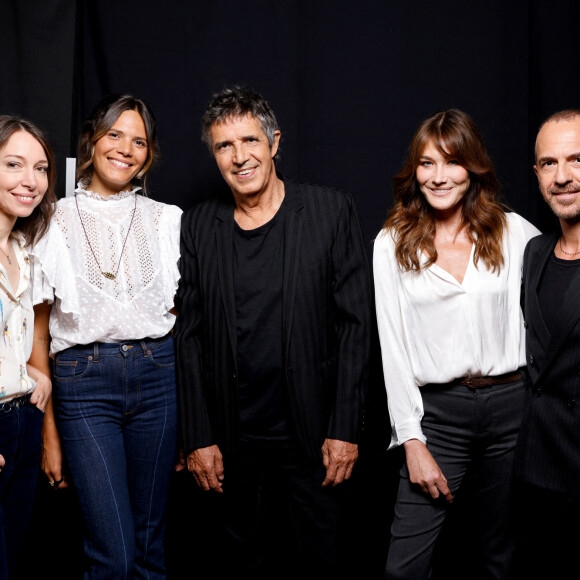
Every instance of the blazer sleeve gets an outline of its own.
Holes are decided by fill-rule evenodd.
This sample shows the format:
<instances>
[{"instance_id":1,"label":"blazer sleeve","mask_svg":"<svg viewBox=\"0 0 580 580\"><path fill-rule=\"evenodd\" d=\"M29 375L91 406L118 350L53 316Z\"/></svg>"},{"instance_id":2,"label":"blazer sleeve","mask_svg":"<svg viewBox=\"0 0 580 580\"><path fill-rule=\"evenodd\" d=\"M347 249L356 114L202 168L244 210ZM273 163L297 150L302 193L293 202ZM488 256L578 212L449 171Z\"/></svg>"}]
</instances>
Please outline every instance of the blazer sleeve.
<instances>
[{"instance_id":1,"label":"blazer sleeve","mask_svg":"<svg viewBox=\"0 0 580 580\"><path fill-rule=\"evenodd\" d=\"M333 276L333 294L337 316L338 360L337 389L328 434L329 438L353 442L357 442L359 438L368 380L368 368L370 352L370 306L371 302L369 269L359 221L353 199L347 193L340 211L332 250Z\"/></svg>"},{"instance_id":2,"label":"blazer sleeve","mask_svg":"<svg viewBox=\"0 0 580 580\"><path fill-rule=\"evenodd\" d=\"M200 339L203 317L202 302L200 298L199 267L197 256L195 236L195 221L191 211L183 215L181 228L180 249L180 278L176 301L176 305L178 312L174 332L174 337L176 352L176 377L182 451L187 455L197 448L210 446L214 443L209 416L204 397L202 370L201 343Z\"/></svg>"}]
</instances>

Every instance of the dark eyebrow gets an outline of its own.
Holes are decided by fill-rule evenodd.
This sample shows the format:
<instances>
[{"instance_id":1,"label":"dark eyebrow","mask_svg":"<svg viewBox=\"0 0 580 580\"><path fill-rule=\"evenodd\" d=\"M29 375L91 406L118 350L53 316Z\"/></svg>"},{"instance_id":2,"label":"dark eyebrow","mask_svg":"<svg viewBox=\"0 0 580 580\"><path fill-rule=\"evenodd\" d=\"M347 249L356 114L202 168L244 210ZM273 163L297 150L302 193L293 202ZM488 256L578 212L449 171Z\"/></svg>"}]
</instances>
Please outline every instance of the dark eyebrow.
<instances>
[{"instance_id":1,"label":"dark eyebrow","mask_svg":"<svg viewBox=\"0 0 580 580\"><path fill-rule=\"evenodd\" d=\"M112 127L106 132L113 132L117 133L121 135L125 135L126 133L123 131ZM138 136L134 136L134 139L142 140L147 142L147 138L145 137Z\"/></svg>"},{"instance_id":2,"label":"dark eyebrow","mask_svg":"<svg viewBox=\"0 0 580 580\"><path fill-rule=\"evenodd\" d=\"M542 156L537 159L536 164L540 164L545 162L548 161L555 161L555 158L551 156Z\"/></svg>"},{"instance_id":3,"label":"dark eyebrow","mask_svg":"<svg viewBox=\"0 0 580 580\"><path fill-rule=\"evenodd\" d=\"M27 159L26 158L22 156L17 154L8 153L4 156L7 158L14 158L25 161ZM48 159L45 158L38 161L35 163L48 163Z\"/></svg>"},{"instance_id":4,"label":"dark eyebrow","mask_svg":"<svg viewBox=\"0 0 580 580\"><path fill-rule=\"evenodd\" d=\"M223 146L231 144L231 141L223 140L225 141L216 142L213 146L214 149L218 149L222 147Z\"/></svg>"}]
</instances>

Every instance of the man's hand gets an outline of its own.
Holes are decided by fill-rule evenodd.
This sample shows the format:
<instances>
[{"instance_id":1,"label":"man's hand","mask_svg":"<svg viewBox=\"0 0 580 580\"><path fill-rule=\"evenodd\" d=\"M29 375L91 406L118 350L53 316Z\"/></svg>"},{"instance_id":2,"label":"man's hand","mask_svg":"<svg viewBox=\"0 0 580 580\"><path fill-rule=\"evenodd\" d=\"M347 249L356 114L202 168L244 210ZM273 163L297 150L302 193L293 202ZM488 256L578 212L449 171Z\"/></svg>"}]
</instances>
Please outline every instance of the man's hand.
<instances>
[{"instance_id":1,"label":"man's hand","mask_svg":"<svg viewBox=\"0 0 580 580\"><path fill-rule=\"evenodd\" d=\"M404 443L407 464L410 480L414 484L419 485L422 491L435 499L441 495L445 498L447 502L451 503L453 499L451 492L448 487L446 478L424 443L416 439L411 439Z\"/></svg>"},{"instance_id":2,"label":"man's hand","mask_svg":"<svg viewBox=\"0 0 580 580\"><path fill-rule=\"evenodd\" d=\"M223 493L222 486L224 478L224 471L222 454L216 444L211 446L197 449L188 455L187 460L187 467L194 477L198 486L207 491L212 490L218 493Z\"/></svg>"},{"instance_id":3,"label":"man's hand","mask_svg":"<svg viewBox=\"0 0 580 580\"><path fill-rule=\"evenodd\" d=\"M326 476L322 487L331 486L335 486L350 478L353 470L354 465L358 457L358 445L343 441L332 439L326 439L322 447L323 460L323 464L326 469Z\"/></svg>"}]
</instances>

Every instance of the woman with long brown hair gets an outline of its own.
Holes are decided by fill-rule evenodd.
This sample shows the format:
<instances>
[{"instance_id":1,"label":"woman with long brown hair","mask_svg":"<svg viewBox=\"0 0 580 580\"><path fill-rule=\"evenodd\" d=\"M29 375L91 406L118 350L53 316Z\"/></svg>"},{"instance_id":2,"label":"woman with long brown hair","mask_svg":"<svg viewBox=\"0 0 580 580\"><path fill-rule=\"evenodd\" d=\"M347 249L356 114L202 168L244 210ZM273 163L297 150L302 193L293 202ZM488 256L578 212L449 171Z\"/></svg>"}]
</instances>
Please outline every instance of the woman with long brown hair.
<instances>
[{"instance_id":1,"label":"woman with long brown hair","mask_svg":"<svg viewBox=\"0 0 580 580\"><path fill-rule=\"evenodd\" d=\"M47 231L56 201L55 189L56 173L52 151L46 134L33 123L15 116L1 115L0 120L0 331L2 335L0 339L0 579L4 580L15 575L19 561L19 552L31 515L39 465L43 416L51 391L50 379L29 363L33 342L34 316L32 300L29 250Z\"/></svg>"},{"instance_id":2,"label":"woman with long brown hair","mask_svg":"<svg viewBox=\"0 0 580 580\"><path fill-rule=\"evenodd\" d=\"M146 197L147 174L158 154L154 117L146 102L130 95L112 95L101 100L83 125L80 136L77 172L79 183L74 196L60 199L47 236L34 250L35 298L37 313L37 340L46 346L37 350L41 367L47 370L52 357L54 396L44 422L42 467L55 490L73 483L84 521L85 578L165 578L164 531L168 488L176 453L177 421L173 339L171 333L174 324L173 301L179 277L178 263L181 209Z\"/></svg>"},{"instance_id":3,"label":"woman with long brown hair","mask_svg":"<svg viewBox=\"0 0 580 580\"><path fill-rule=\"evenodd\" d=\"M423 120L413 136L406 162L394 179L395 204L374 244L374 269L377 317L392 431L391 447L404 446L406 461L401 472L385 578L418 579L429 578L434 547L451 502L469 472L475 475L477 502L480 509L481 548L486 578L506 578L514 546L509 537L508 509L511 466L524 400L522 369L525 365L523 319L519 302L523 253L527 240L540 232L516 213L507 212L498 199L499 183L492 163L474 121L461 110L447 110Z\"/></svg>"}]
</instances>

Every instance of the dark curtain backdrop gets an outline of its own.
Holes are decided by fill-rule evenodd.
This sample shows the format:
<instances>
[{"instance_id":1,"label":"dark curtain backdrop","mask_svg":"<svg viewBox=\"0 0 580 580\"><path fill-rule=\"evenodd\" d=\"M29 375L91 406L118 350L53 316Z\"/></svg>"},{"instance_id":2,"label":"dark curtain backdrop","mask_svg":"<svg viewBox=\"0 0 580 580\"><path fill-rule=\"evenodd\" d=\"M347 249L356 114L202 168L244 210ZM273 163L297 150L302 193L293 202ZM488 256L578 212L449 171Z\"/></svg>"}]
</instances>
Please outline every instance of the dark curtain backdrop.
<instances>
[{"instance_id":1,"label":"dark curtain backdrop","mask_svg":"<svg viewBox=\"0 0 580 580\"><path fill-rule=\"evenodd\" d=\"M393 0L249 0L244 3L222 0L188 1L0 0L0 112L18 114L32 119L49 131L58 157L59 194L64 196L64 158L74 157L80 123L104 93L130 92L147 100L156 114L163 158L152 173L152 197L185 208L208 196L226 193L218 171L199 137L200 118L212 93L233 84L248 84L266 96L278 117L283 136L279 170L296 179L340 187L351 192L356 200L370 259L373 241L392 203L391 180L403 162L411 135L419 122L437 110L456 107L467 111L479 126L503 184L504 201L544 231L558 226L539 194L533 172L533 143L539 122L552 111L578 106L580 79L574 57L577 40L574 30L576 0L539 1ZM344 487L345 523L342 531L345 567L355 579L379 578L384 561L400 452L385 452L389 432L376 333L361 458L354 479ZM172 578L190 578L219 564L209 498L194 488L185 473L175 477L169 521L168 556ZM31 539L40 549L39 557L23 561L23 577L33 577L47 566L63 578L76 578L80 564L80 526L72 492L52 493L41 475ZM469 578L470 547L467 541L451 554L441 552L441 565L453 563L443 577ZM291 555L291 535L273 520L275 532L266 540L273 560ZM456 515L449 527L469 528L469 517ZM284 514L284 506L273 496L271 504Z\"/></svg>"}]
</instances>

